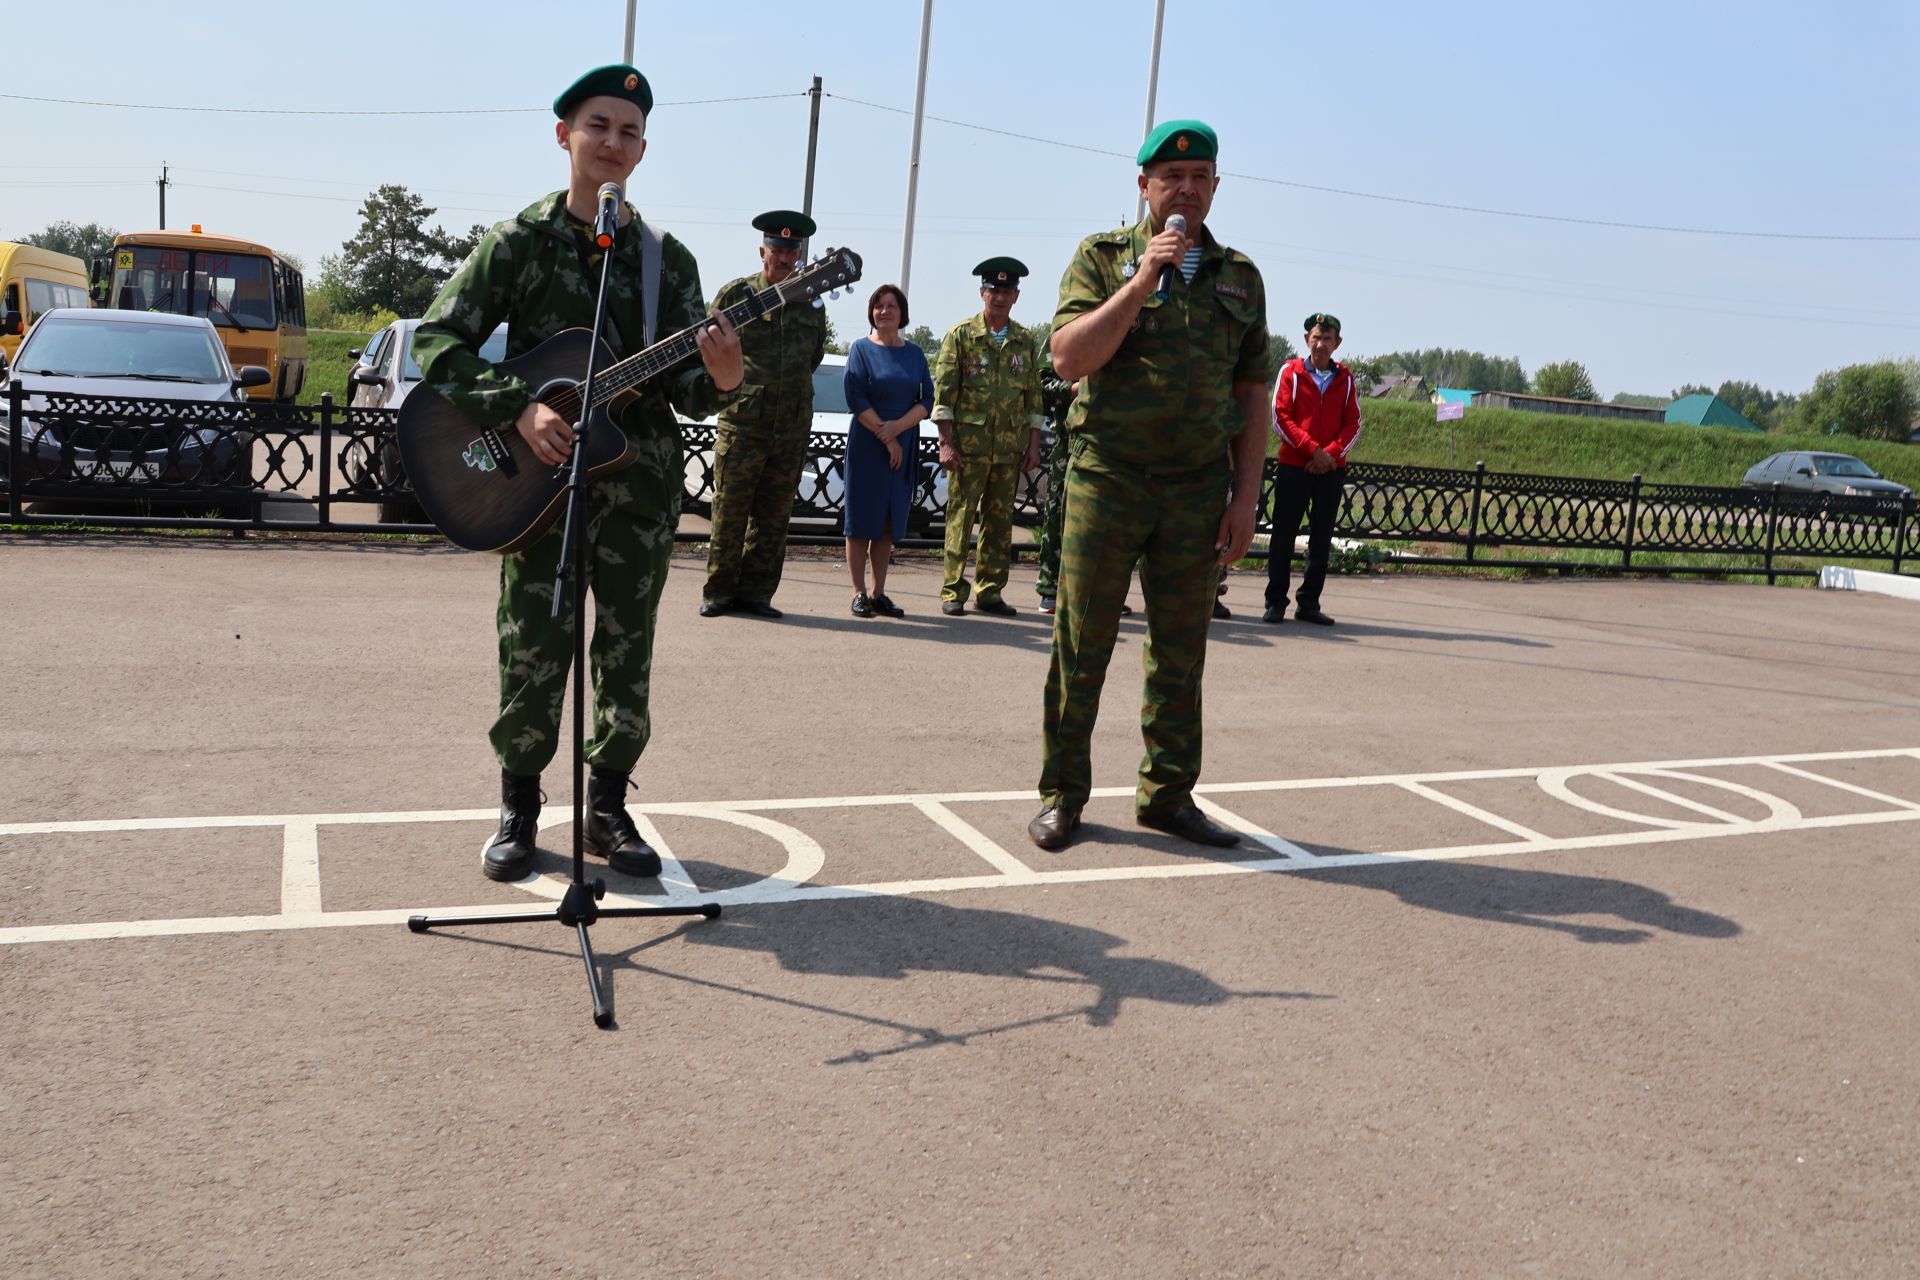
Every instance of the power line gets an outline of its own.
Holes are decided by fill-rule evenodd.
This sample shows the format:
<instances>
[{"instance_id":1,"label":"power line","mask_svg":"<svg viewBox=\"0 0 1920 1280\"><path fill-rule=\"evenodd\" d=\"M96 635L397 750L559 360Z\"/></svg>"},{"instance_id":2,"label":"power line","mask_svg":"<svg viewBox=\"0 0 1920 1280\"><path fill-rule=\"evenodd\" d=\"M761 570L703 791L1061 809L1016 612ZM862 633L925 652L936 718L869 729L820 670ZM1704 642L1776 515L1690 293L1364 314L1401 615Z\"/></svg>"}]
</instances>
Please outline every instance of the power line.
<instances>
[{"instance_id":1,"label":"power line","mask_svg":"<svg viewBox=\"0 0 1920 1280\"><path fill-rule=\"evenodd\" d=\"M550 107L517 107L387 110L352 109L343 110L242 107L211 107L164 104L138 104L0 93L0 99L62 105L149 111L168 111L209 114L238 114L316 117L376 117L461 116L491 114L542 114L550 112ZM804 92L657 102L654 107L701 105L772 100L807 96Z\"/></svg>"},{"instance_id":2,"label":"power line","mask_svg":"<svg viewBox=\"0 0 1920 1280\"><path fill-rule=\"evenodd\" d=\"M1920 243L1920 236L1894 236L1776 232L1650 224L1510 210L1458 204L1326 186L1222 170L1222 176L1319 193L1463 213L1607 228L1691 235L1790 240L1884 243ZM1134 155L926 114L924 118L957 127L1105 157L1132 160ZM911 115L904 109L837 94L826 94L854 104L896 114Z\"/></svg>"}]
</instances>

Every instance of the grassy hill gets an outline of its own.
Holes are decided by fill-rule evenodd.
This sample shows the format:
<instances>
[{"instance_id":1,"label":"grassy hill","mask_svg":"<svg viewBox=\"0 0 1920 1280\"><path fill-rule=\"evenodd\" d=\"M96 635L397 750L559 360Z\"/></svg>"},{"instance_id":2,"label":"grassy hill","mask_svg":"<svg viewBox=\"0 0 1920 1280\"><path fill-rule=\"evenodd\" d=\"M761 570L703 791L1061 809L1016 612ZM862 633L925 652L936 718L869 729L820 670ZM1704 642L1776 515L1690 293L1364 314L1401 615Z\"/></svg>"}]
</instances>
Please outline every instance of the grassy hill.
<instances>
[{"instance_id":1,"label":"grassy hill","mask_svg":"<svg viewBox=\"0 0 1920 1280\"><path fill-rule=\"evenodd\" d=\"M1920 491L1920 447L1844 436L1748 433L1722 428L1596 419L1487 408L1468 408L1463 420L1436 423L1432 404L1370 400L1363 408L1364 433L1352 456L1354 461L1465 468L1483 460L1491 471L1626 480L1638 472L1646 482L1735 486L1750 466L1775 452L1794 450L1843 452L1859 457L1882 474Z\"/></svg>"},{"instance_id":2,"label":"grassy hill","mask_svg":"<svg viewBox=\"0 0 1920 1280\"><path fill-rule=\"evenodd\" d=\"M318 404L321 394L331 392L337 406L347 403L348 374L355 361L348 351L363 348L373 334L347 331L313 329L308 332L308 368L299 400L301 404Z\"/></svg>"}]
</instances>

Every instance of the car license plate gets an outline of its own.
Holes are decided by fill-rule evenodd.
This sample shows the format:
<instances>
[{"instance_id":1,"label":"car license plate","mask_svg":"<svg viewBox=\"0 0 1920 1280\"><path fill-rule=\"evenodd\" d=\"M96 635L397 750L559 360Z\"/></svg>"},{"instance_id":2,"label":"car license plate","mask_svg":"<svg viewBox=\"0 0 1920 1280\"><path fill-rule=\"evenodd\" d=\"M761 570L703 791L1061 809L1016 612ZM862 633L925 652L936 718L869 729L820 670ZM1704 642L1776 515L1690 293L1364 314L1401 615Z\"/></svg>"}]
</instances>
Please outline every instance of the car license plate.
<instances>
[{"instance_id":1,"label":"car license plate","mask_svg":"<svg viewBox=\"0 0 1920 1280\"><path fill-rule=\"evenodd\" d=\"M131 460L121 461L105 457L97 457L93 459L76 459L80 471L89 478L96 480L118 480L138 483L158 480L161 473L160 463L145 460L135 461Z\"/></svg>"}]
</instances>

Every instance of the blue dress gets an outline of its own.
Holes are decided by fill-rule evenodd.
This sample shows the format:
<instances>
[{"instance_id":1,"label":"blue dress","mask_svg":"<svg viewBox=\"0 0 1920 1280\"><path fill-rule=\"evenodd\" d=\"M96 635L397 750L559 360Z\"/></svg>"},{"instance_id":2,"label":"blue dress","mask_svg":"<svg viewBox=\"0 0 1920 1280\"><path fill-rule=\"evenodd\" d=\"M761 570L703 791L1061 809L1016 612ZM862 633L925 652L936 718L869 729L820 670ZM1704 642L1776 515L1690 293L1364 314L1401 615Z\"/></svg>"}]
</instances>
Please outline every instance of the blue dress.
<instances>
[{"instance_id":1,"label":"blue dress","mask_svg":"<svg viewBox=\"0 0 1920 1280\"><path fill-rule=\"evenodd\" d=\"M933 405L933 387L925 355L912 341L892 348L861 337L850 346L844 376L845 397L854 417L850 420L844 460L844 536L858 540L903 539L919 479L918 428L896 440L904 455L899 469L890 468L885 444L858 422L858 414L869 407L884 421L898 419L917 402L930 413Z\"/></svg>"}]
</instances>

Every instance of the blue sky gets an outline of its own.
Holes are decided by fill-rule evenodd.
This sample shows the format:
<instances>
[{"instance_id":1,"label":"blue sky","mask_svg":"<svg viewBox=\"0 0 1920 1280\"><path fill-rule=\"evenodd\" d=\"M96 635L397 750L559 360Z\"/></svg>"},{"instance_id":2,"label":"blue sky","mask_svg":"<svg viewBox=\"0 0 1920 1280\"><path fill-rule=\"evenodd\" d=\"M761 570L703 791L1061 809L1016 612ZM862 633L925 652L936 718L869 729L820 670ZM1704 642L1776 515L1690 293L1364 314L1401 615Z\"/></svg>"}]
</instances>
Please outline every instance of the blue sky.
<instances>
[{"instance_id":1,"label":"blue sky","mask_svg":"<svg viewBox=\"0 0 1920 1280\"><path fill-rule=\"evenodd\" d=\"M1290 335L1313 309L1343 316L1349 355L1435 345L1586 364L1603 395L1738 378L1797 392L1825 368L1920 350L1920 115L1911 90L1920 4L1692 3L1303 6L1168 0L1157 115L1205 118L1221 133L1223 181L1210 225L1263 267L1273 327ZM565 180L546 104L577 72L620 56L625 2L260 5L243 34L213 6L154 7L102 0L81 21L54 5L13 6L4 94L141 104L141 110L0 99L0 235L32 232L57 219L153 226L160 162L174 166L168 222L252 236L296 252L312 269L356 229L358 201L382 182L411 187L454 229L507 216ZM646 215L694 249L708 291L755 266L754 212L801 203L810 76L825 78L815 205L822 246L848 244L867 259L867 286L831 308L843 337L864 331L865 288L899 278L920 8L913 0L801 7L750 0L694 5L641 2L636 56L658 100L631 195ZM1034 268L1015 318L1047 320L1059 274L1081 236L1133 217L1133 152L1141 135L1153 0L936 0L927 99L925 126L910 290L914 320L942 331L979 307L968 270L979 258L1010 252ZM1879 242L1642 230L1444 210L1410 201L1673 228L1909 239ZM255 114L262 107L316 111L522 111L402 116ZM157 107L249 108L234 115Z\"/></svg>"}]
</instances>

